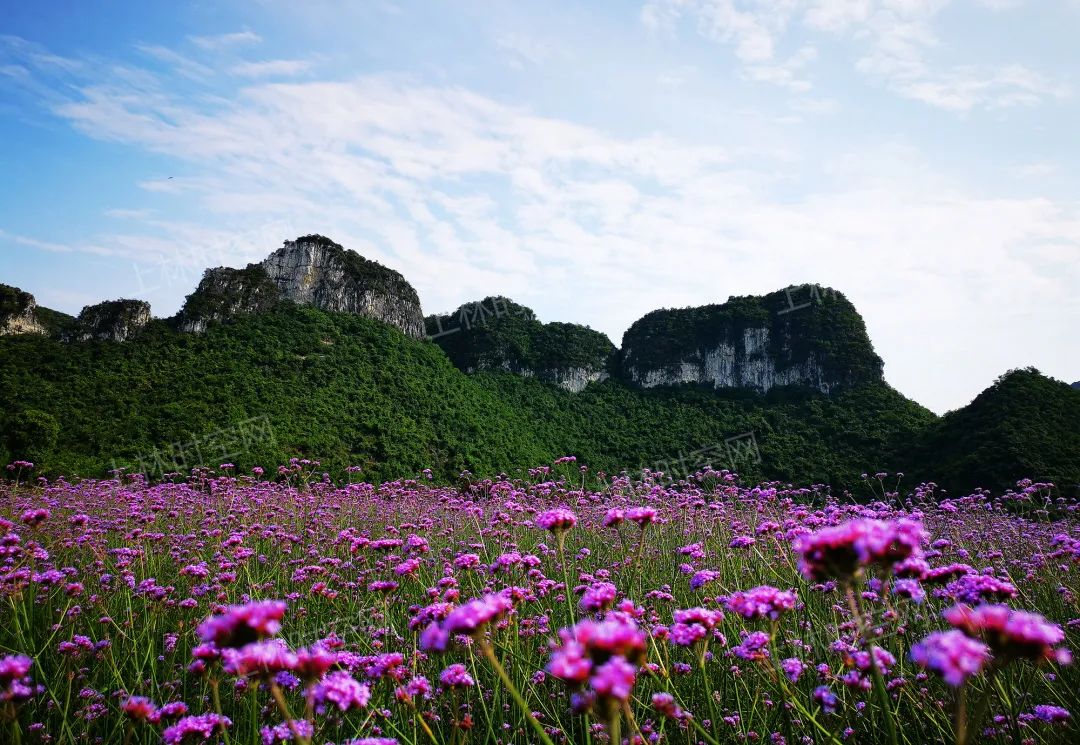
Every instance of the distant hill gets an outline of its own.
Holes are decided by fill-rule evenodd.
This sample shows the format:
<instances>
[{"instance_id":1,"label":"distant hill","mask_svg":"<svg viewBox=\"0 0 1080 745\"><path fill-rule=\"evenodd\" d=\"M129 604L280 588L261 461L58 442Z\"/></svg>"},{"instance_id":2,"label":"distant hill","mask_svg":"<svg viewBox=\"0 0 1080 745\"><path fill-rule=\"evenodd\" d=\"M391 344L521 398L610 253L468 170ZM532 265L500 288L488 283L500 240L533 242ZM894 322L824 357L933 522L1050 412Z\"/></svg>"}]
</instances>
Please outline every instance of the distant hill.
<instances>
[{"instance_id":1,"label":"distant hill","mask_svg":"<svg viewBox=\"0 0 1080 745\"><path fill-rule=\"evenodd\" d=\"M423 317L417 293L402 275L316 234L288 241L259 264L209 270L175 318L155 320L142 300L116 300L85 307L77 318L39 307L30 293L0 284L0 457L34 459L41 473L98 476L116 465L155 476L200 465L273 466L293 457L319 458L331 473L358 464L369 478L399 478L430 468L440 478L513 472L569 454L595 470L652 469L680 479L708 466L737 470L745 477L860 489L861 473L903 470L909 483L929 478L954 491L982 486L1003 490L1024 477L1054 481L1066 491L1080 490L1080 391L1029 369L1009 372L967 406L940 418L890 388L859 313L839 291L805 284L701 307L651 311L628 328L619 350L604 334L575 323L544 323L529 309L499 295L463 305L452 313Z\"/></svg>"},{"instance_id":2,"label":"distant hill","mask_svg":"<svg viewBox=\"0 0 1080 745\"><path fill-rule=\"evenodd\" d=\"M463 374L434 343L417 340L373 319L288 304L214 326L201 335L180 333L156 320L131 341L66 343L34 333L0 338L0 424L7 458L32 457L48 472L97 476L115 464L155 473L229 461L243 468L274 465L292 456L322 457L325 469L340 473L348 465L361 465L369 478L396 478L431 467L440 478L449 479L466 469L481 475L515 471L573 453L594 469L650 468L681 477L708 465L735 468L750 477L856 486L862 470L888 467L891 453L902 443L918 436L935 417L885 385L860 386L831 399L817 394L760 396L751 392L716 393L687 387L642 391L614 379L592 384L579 393L507 372Z\"/></svg>"},{"instance_id":3,"label":"distant hill","mask_svg":"<svg viewBox=\"0 0 1080 745\"><path fill-rule=\"evenodd\" d=\"M443 349L455 366L468 373L500 371L509 372L555 384L574 392L580 392L590 383L608 379L616 348L604 334L576 324L539 322L532 310L504 297L496 296L462 305L452 313L430 316L425 320L428 337Z\"/></svg>"},{"instance_id":4,"label":"distant hill","mask_svg":"<svg viewBox=\"0 0 1080 745\"><path fill-rule=\"evenodd\" d=\"M1026 477L1051 480L1063 489L1075 491L1080 483L1080 389L1042 375L1036 370L1029 368L1007 372L965 407L947 414L931 426L908 452L907 461L923 475L946 479L953 489L969 489L980 485L1004 486Z\"/></svg>"}]
</instances>

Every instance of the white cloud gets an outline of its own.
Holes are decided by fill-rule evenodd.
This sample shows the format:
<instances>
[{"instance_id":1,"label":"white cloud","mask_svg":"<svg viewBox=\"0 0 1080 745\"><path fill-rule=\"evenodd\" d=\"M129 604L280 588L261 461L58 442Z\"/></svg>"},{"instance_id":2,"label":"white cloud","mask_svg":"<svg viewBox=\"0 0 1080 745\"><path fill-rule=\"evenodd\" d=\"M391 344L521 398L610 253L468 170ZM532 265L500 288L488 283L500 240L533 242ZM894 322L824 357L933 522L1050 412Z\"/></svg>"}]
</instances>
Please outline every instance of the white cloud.
<instances>
[{"instance_id":1,"label":"white cloud","mask_svg":"<svg viewBox=\"0 0 1080 745\"><path fill-rule=\"evenodd\" d=\"M1023 166L1019 171L1019 175L1028 178L1036 178L1051 175L1059 170L1057 164L1050 162L1042 161Z\"/></svg>"},{"instance_id":2,"label":"white cloud","mask_svg":"<svg viewBox=\"0 0 1080 745\"><path fill-rule=\"evenodd\" d=\"M376 74L341 80L261 83L212 97L169 92L168 81L102 66L78 85L78 93L52 109L81 132L182 162L184 177L147 179L139 186L194 208L193 220L130 214L119 230L51 250L106 251L140 266L138 292L165 286L175 298L191 290L206 265L240 265L264 255L286 237L319 231L399 270L416 285L426 310L443 310L497 291L536 307L545 319L586 322L618 339L623 329L650 309L707 303L805 282L820 282L844 290L863 313L892 382L937 409L962 403L1018 358L1032 319L1066 339L1080 306L1080 204L1043 199L994 198L955 181L902 142L828 153L770 154L766 147L693 144L662 135L626 136L544 115L459 87L429 85L407 77ZM926 367L946 358L951 374L928 387ZM914 338L932 352L930 359L910 354Z\"/></svg>"},{"instance_id":3,"label":"white cloud","mask_svg":"<svg viewBox=\"0 0 1080 745\"><path fill-rule=\"evenodd\" d=\"M234 75L251 78L274 77L291 77L307 72L311 67L311 61L303 59L279 59L254 62L243 62L232 66L229 71Z\"/></svg>"},{"instance_id":4,"label":"white cloud","mask_svg":"<svg viewBox=\"0 0 1080 745\"><path fill-rule=\"evenodd\" d=\"M212 68L189 58L171 49L155 45L137 44L136 48L145 55L169 65L179 74L194 79L202 79L213 75Z\"/></svg>"},{"instance_id":5,"label":"white cloud","mask_svg":"<svg viewBox=\"0 0 1080 745\"><path fill-rule=\"evenodd\" d=\"M564 52L556 48L553 44L519 32L499 34L495 40L496 47L509 54L511 66L518 68L528 65L539 66L550 60L554 56L564 56Z\"/></svg>"},{"instance_id":6,"label":"white cloud","mask_svg":"<svg viewBox=\"0 0 1080 745\"><path fill-rule=\"evenodd\" d=\"M845 42L854 50L855 69L903 97L946 110L966 112L976 108L997 109L1031 105L1068 96L1069 88L1022 64L999 65L986 63L944 64L934 62L934 51L953 50L952 40L942 41L935 27L936 17L955 0L648 0L640 15L647 28L673 31L682 16L694 18L699 35L731 48L751 80L775 84L795 92L806 92L813 84L807 68L814 57L804 58L802 50L813 49L820 33ZM998 12L1020 4L1014 0L979 0L982 5ZM779 46L797 44L801 49L782 63L776 63Z\"/></svg>"},{"instance_id":7,"label":"white cloud","mask_svg":"<svg viewBox=\"0 0 1080 745\"><path fill-rule=\"evenodd\" d=\"M246 30L244 31L205 36L194 36L188 37L193 44L205 50L216 50L251 44L259 44L262 40L259 34Z\"/></svg>"},{"instance_id":8,"label":"white cloud","mask_svg":"<svg viewBox=\"0 0 1080 745\"><path fill-rule=\"evenodd\" d=\"M747 74L753 81L770 83L797 92L807 92L813 87L810 80L800 77L801 71L811 62L817 58L817 50L811 46L805 46L782 63L771 65L756 65L747 67Z\"/></svg>"}]
</instances>

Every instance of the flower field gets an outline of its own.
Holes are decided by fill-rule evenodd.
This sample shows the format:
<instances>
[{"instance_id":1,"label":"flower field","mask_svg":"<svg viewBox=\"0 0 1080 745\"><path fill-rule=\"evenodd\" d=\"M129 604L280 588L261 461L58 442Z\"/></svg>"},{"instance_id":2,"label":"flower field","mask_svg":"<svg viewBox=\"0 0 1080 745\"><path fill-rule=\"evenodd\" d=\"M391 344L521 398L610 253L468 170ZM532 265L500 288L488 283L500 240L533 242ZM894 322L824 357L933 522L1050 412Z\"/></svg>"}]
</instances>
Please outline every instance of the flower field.
<instances>
[{"instance_id":1,"label":"flower field","mask_svg":"<svg viewBox=\"0 0 1080 745\"><path fill-rule=\"evenodd\" d=\"M13 464L0 491L0 741L18 743L430 743L791 743L1076 742L1080 675L1070 663L1080 624L1080 511L1047 485L1023 482L1005 495L942 496L931 484L900 492L897 477L870 476L861 503L823 488L743 487L731 473L706 471L678 484L594 474L567 457L522 479L478 480L465 475L456 487L437 486L426 477L380 484L330 482L315 462L295 461L269 474L236 475L228 466L151 486L133 477L72 483L33 478L29 463Z\"/></svg>"}]
</instances>

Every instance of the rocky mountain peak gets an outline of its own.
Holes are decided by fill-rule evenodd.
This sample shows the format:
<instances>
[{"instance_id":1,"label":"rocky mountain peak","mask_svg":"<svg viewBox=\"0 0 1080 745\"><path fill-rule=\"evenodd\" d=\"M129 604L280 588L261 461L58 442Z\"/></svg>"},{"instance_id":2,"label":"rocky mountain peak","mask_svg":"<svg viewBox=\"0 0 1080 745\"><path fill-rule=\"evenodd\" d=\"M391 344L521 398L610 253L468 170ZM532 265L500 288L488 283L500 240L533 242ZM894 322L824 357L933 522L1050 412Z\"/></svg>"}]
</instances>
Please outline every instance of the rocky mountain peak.
<instances>
[{"instance_id":1,"label":"rocky mountain peak","mask_svg":"<svg viewBox=\"0 0 1080 745\"><path fill-rule=\"evenodd\" d=\"M36 314L37 304L33 295L13 286L0 284L0 335L8 335L28 333L46 334L46 329L39 321Z\"/></svg>"},{"instance_id":2,"label":"rocky mountain peak","mask_svg":"<svg viewBox=\"0 0 1080 745\"><path fill-rule=\"evenodd\" d=\"M541 323L532 310L500 295L464 304L452 313L433 315L425 319L429 338L441 347L456 366L467 373L494 371L509 372L555 384L572 392L580 392L590 383L606 380L616 350L610 340L602 333L581 325L555 322Z\"/></svg>"},{"instance_id":3,"label":"rocky mountain peak","mask_svg":"<svg viewBox=\"0 0 1080 745\"><path fill-rule=\"evenodd\" d=\"M808 387L824 393L865 382L882 380L882 362L873 349L862 319L852 305L840 292L814 284L789 287L763 296L732 297L724 304L652 311L633 324L624 335L620 373L629 382L643 388L694 383L713 388L748 388L763 393L780 386Z\"/></svg>"},{"instance_id":4,"label":"rocky mountain peak","mask_svg":"<svg viewBox=\"0 0 1080 745\"><path fill-rule=\"evenodd\" d=\"M332 312L355 313L385 322L416 338L424 337L423 317L416 291L399 273L367 259L323 236L307 235L286 243L261 262L242 269L221 268L208 270L196 290L188 299L180 315L180 329L199 333L212 321L224 320L239 314L262 311L284 300Z\"/></svg>"},{"instance_id":5,"label":"rocky mountain peak","mask_svg":"<svg viewBox=\"0 0 1080 745\"><path fill-rule=\"evenodd\" d=\"M122 342L127 340L151 321L151 308L147 302L133 299L118 299L84 307L77 318L77 329L74 336L78 341L99 340Z\"/></svg>"}]
</instances>

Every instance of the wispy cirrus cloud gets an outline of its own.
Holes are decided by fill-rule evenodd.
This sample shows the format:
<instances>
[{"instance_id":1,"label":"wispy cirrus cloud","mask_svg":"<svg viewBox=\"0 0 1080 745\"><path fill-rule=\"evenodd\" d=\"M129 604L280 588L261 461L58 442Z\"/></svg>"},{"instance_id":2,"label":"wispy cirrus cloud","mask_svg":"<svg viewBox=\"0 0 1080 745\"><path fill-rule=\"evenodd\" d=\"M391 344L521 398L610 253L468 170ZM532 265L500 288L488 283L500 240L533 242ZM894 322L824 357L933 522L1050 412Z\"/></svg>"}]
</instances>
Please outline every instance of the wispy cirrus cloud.
<instances>
[{"instance_id":1,"label":"wispy cirrus cloud","mask_svg":"<svg viewBox=\"0 0 1080 745\"><path fill-rule=\"evenodd\" d=\"M52 94L39 102L61 122L90 137L166 158L178 165L176 178L147 177L138 184L168 208L144 213L125 209L116 228L60 247L70 251L107 251L134 264L132 292L153 294L163 286L189 292L206 265L240 265L263 256L287 237L318 231L403 272L417 287L426 310L444 310L497 291L536 307L543 317L589 323L617 338L632 321L656 307L700 304L804 282L821 282L846 292L864 313L891 380L903 390L918 389L927 363L910 355L911 338L925 333L928 348L950 356L958 381L921 400L936 408L978 389L1005 364L996 350L1023 347L1025 334L1015 318L1026 313L1060 334L1080 310L1080 260L1080 205L1070 201L984 194L946 173L900 137L825 153L780 150L767 140L711 143L652 133L625 134L538 112L469 87L389 73L313 77L296 80L235 79L217 74L194 82L173 66L89 65L66 72L64 86L47 85L57 68L17 53L13 61ZM972 331L976 323L996 328L993 346ZM210 67L216 52L194 60Z\"/></svg>"},{"instance_id":2,"label":"wispy cirrus cloud","mask_svg":"<svg viewBox=\"0 0 1080 745\"><path fill-rule=\"evenodd\" d=\"M218 50L248 45L259 44L262 40L258 34L248 30L212 35L201 35L188 37L190 42L204 50Z\"/></svg>"},{"instance_id":3,"label":"wispy cirrus cloud","mask_svg":"<svg viewBox=\"0 0 1080 745\"><path fill-rule=\"evenodd\" d=\"M675 33L681 19L691 18L699 35L731 48L751 79L799 91L808 90L814 83L805 51L825 37L846 43L854 69L900 96L946 110L965 112L975 109L1002 109L1063 99L1072 93L1068 85L1021 63L985 63L974 60L960 64L935 61L935 52L949 45L936 28L936 19L955 0L648 0L640 15L647 28ZM982 5L993 11L1005 11L1020 5L1012 0L983 0ZM800 51L781 62L780 47L793 43L801 45Z\"/></svg>"},{"instance_id":4,"label":"wispy cirrus cloud","mask_svg":"<svg viewBox=\"0 0 1080 745\"><path fill-rule=\"evenodd\" d=\"M241 77L252 78L279 77L293 77L309 71L312 66L312 61L304 59L280 59L276 60L252 61L242 62L234 65L229 68L230 73Z\"/></svg>"}]
</instances>

